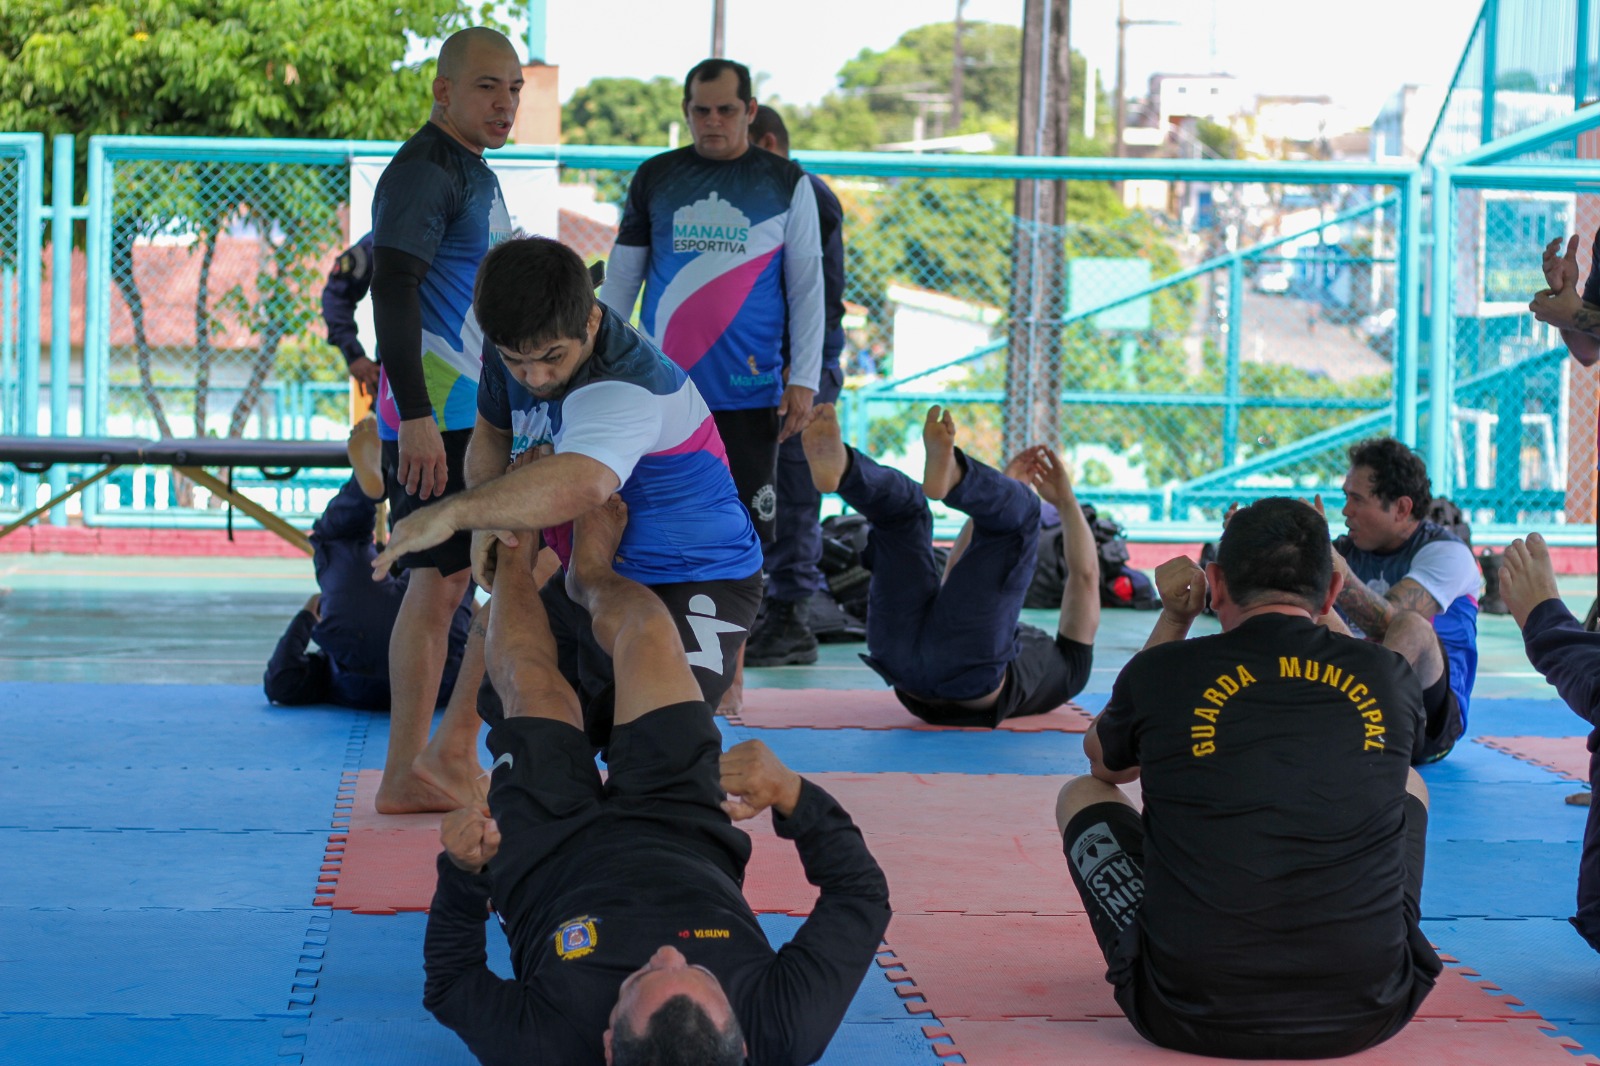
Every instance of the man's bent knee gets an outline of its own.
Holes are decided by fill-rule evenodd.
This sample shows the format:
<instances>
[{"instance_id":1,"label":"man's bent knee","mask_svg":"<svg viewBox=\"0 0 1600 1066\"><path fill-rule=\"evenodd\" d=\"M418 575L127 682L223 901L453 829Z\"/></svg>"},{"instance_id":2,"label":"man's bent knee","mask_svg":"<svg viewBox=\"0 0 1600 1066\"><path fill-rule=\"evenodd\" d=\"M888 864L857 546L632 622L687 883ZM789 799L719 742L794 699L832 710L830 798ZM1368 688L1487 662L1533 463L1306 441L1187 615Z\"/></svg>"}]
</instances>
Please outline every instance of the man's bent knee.
<instances>
[{"instance_id":1,"label":"man's bent knee","mask_svg":"<svg viewBox=\"0 0 1600 1066\"><path fill-rule=\"evenodd\" d=\"M1133 803L1120 788L1091 775L1087 774L1069 778L1059 791L1056 804L1056 820L1058 832L1064 832L1067 825L1077 813L1097 803L1119 802L1131 807Z\"/></svg>"},{"instance_id":2,"label":"man's bent knee","mask_svg":"<svg viewBox=\"0 0 1600 1066\"><path fill-rule=\"evenodd\" d=\"M1416 769L1409 768L1406 786L1406 791L1420 801L1426 809L1429 805L1429 792L1425 782Z\"/></svg>"}]
</instances>

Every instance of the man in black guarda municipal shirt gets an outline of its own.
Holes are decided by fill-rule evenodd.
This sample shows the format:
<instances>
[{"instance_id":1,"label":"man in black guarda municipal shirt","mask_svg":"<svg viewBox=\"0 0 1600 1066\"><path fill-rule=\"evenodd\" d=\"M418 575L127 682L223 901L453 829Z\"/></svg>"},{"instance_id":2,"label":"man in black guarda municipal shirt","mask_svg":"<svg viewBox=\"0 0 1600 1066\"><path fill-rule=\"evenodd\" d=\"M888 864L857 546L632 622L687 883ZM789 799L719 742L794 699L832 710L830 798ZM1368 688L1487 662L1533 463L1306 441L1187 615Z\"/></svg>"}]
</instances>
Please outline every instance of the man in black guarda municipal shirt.
<instances>
[{"instance_id":1,"label":"man in black guarda municipal shirt","mask_svg":"<svg viewBox=\"0 0 1600 1066\"><path fill-rule=\"evenodd\" d=\"M1302 502L1273 497L1238 511L1222 534L1217 561L1203 572L1187 559L1169 560L1156 573L1164 610L1145 648L1121 671L1107 707L1084 737L1092 773L1068 781L1056 808L1070 871L1105 957L1115 999L1137 1031L1157 1045L1197 1054L1244 1058L1317 1058L1347 1055L1385 1041L1408 1022L1433 986L1441 964L1418 927L1427 810L1425 785L1409 763L1422 700L1418 678L1398 653L1318 626L1339 592L1324 518ZM1191 621L1200 613L1208 584L1223 633L1185 641ZM1117 784L1141 781L1143 816Z\"/></svg>"},{"instance_id":2,"label":"man in black guarda municipal shirt","mask_svg":"<svg viewBox=\"0 0 1600 1066\"><path fill-rule=\"evenodd\" d=\"M826 792L787 769L759 740L723 752L711 706L703 700L669 610L654 593L611 568L626 522L626 508L617 497L576 521L568 592L592 614L595 639L615 660L617 691L606 782L600 779L574 691L564 681L533 575L534 535L500 547L486 659L506 715L488 734L494 757L487 810L468 807L446 816L425 942L425 1005L485 1063L590 1063L805 1064L822 1056L873 958L890 917L886 879L850 818ZM774 952L741 892L750 839L731 823L771 806L776 835L795 841L807 878L821 890L810 917L786 946ZM492 905L510 940L515 979L501 979L485 966L485 926Z\"/></svg>"}]
</instances>

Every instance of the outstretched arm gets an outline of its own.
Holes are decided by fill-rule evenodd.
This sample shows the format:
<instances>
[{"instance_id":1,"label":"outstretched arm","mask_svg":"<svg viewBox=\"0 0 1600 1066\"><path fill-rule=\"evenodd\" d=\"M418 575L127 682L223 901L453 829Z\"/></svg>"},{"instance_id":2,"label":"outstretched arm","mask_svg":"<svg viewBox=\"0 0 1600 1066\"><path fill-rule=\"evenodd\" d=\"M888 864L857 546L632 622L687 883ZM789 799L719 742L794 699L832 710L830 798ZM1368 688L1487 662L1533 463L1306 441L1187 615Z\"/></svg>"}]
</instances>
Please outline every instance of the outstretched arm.
<instances>
[{"instance_id":1,"label":"outstretched arm","mask_svg":"<svg viewBox=\"0 0 1600 1066\"><path fill-rule=\"evenodd\" d=\"M1099 557L1093 535L1076 497L1069 472L1058 454L1048 447L1041 447L1036 454L1034 482L1042 498L1057 508L1061 519L1063 556L1067 571L1060 607L1058 631L1061 636L1081 644L1093 644L1100 622Z\"/></svg>"},{"instance_id":2,"label":"outstretched arm","mask_svg":"<svg viewBox=\"0 0 1600 1066\"><path fill-rule=\"evenodd\" d=\"M775 834L794 841L808 880L821 891L810 917L778 956L753 992L745 1023L751 1061L804 1064L820 1058L876 953L890 918L887 881L854 823L831 794L789 771L761 741L746 741L723 754L723 788L740 799L730 811L736 817L747 817L771 805Z\"/></svg>"},{"instance_id":3,"label":"outstretched arm","mask_svg":"<svg viewBox=\"0 0 1600 1066\"><path fill-rule=\"evenodd\" d=\"M617 475L603 463L578 453L555 454L411 514L395 526L385 550L373 560L374 576L379 579L400 555L438 545L459 530L536 530L565 523L605 502L621 486Z\"/></svg>"}]
</instances>

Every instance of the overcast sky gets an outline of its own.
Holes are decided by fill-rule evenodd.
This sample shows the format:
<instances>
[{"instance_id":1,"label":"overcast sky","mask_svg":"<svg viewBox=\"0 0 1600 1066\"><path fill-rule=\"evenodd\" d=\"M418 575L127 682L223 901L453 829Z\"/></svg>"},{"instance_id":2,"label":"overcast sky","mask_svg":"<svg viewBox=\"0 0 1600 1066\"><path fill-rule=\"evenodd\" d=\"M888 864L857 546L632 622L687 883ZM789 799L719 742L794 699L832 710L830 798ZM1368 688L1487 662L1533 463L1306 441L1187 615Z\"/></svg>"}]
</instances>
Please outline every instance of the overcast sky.
<instances>
[{"instance_id":1,"label":"overcast sky","mask_svg":"<svg viewBox=\"0 0 1600 1066\"><path fill-rule=\"evenodd\" d=\"M1373 116L1390 93L1404 82L1448 84L1481 5L1480 0L1344 0L1338 3L1279 0L1123 0L1130 20L1175 20L1179 25L1133 26L1127 32L1128 84L1137 93L1152 73L1233 73L1252 91L1326 93L1358 115ZM955 0L727 0L727 53L765 76L764 92L794 103L813 103L835 86L839 67L863 48L882 50L912 26L954 19ZM709 52L712 0L547 0L547 61L559 66L562 99L596 76L678 77ZM1114 81L1116 0L1072 0L1072 44L1101 68L1102 85ZM1020 24L1023 0L966 0L967 19Z\"/></svg>"}]
</instances>

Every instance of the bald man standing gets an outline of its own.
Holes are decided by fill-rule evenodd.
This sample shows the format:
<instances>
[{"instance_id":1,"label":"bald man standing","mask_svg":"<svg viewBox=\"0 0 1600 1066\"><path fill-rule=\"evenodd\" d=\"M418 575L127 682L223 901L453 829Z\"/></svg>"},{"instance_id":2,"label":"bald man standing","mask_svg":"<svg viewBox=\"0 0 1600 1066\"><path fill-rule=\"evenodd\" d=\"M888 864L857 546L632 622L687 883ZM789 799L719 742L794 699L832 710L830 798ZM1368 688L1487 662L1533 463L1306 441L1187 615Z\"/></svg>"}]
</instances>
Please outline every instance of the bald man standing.
<instances>
[{"instance_id":1,"label":"bald man standing","mask_svg":"<svg viewBox=\"0 0 1600 1066\"><path fill-rule=\"evenodd\" d=\"M487 250L511 235L510 220L497 179L483 159L485 149L502 147L511 133L523 80L520 61L510 42L496 31L473 27L450 36L440 50L430 118L398 151L377 183L373 205L374 259L371 289L378 346L384 357L377 404L388 498L395 521L464 487L465 453L474 423L483 341L471 301L476 270ZM384 813L452 810L482 798L477 751L478 720L468 700L465 713L448 713L430 743L432 712L446 658L451 619L470 582L470 535L462 533L443 544L400 560L412 575L390 640L391 734L376 808Z\"/></svg>"}]
</instances>

